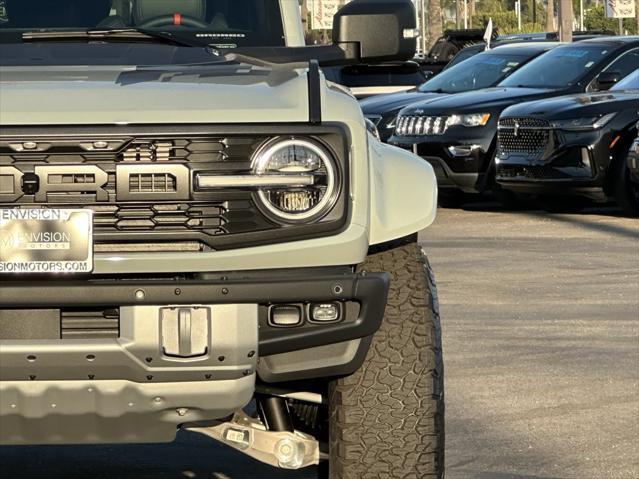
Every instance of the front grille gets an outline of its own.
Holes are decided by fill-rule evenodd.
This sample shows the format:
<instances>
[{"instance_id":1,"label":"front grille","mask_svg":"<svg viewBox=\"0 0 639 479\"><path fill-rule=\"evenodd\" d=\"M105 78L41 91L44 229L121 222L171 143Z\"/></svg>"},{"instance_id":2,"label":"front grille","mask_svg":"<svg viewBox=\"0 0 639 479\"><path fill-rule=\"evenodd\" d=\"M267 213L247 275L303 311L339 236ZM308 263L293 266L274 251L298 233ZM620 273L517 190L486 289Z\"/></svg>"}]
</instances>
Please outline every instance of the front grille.
<instances>
[{"instance_id":1,"label":"front grille","mask_svg":"<svg viewBox=\"0 0 639 479\"><path fill-rule=\"evenodd\" d=\"M550 125L547 121L531 118L507 118L500 120L498 130L498 142L499 140L498 153L499 156L521 155L533 160L542 158L548 147L550 142Z\"/></svg>"},{"instance_id":2,"label":"front grille","mask_svg":"<svg viewBox=\"0 0 639 479\"><path fill-rule=\"evenodd\" d=\"M397 121L396 131L395 132L397 136L410 136L433 135L443 135L447 129L448 117L440 116L417 116L409 115L407 116L400 116Z\"/></svg>"},{"instance_id":3,"label":"front grille","mask_svg":"<svg viewBox=\"0 0 639 479\"><path fill-rule=\"evenodd\" d=\"M51 129L41 136L7 128L0 138L0 208L88 208L94 211L94 240L96 252L165 251L205 251L279 242L311 236L323 236L341 228L346 218L344 202L340 202L333 212L316 224L287 226L275 222L263 212L255 188L199 189L194 181L198 174L223 175L247 175L252 173L251 161L257 149L274 137L295 132L291 127L274 127L266 133L256 133L260 128L244 128L248 133L206 133L206 126L188 127L161 127L170 133L157 134L154 127L131 127L122 135L118 129L80 128L76 135L68 132L53 134ZM322 127L317 136L334 150L340 162L346 157L343 133L337 127ZM34 191L26 188L27 178Z\"/></svg>"},{"instance_id":4,"label":"front grille","mask_svg":"<svg viewBox=\"0 0 639 479\"><path fill-rule=\"evenodd\" d=\"M497 178L503 180L512 180L516 179L521 180L551 180L570 179L571 177L555 168L548 165L498 165L496 173Z\"/></svg>"}]
</instances>

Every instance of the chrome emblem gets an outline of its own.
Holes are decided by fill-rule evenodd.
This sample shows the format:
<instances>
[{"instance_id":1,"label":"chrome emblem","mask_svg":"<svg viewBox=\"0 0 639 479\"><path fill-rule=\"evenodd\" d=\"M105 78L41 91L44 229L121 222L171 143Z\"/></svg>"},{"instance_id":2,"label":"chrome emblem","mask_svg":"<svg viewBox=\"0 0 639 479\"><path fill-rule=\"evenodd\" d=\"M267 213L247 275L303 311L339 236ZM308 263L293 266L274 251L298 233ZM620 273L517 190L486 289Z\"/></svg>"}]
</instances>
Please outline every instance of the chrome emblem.
<instances>
[{"instance_id":1,"label":"chrome emblem","mask_svg":"<svg viewBox=\"0 0 639 479\"><path fill-rule=\"evenodd\" d=\"M514 128L513 133L514 137L518 137L518 135L520 126L521 125L517 122L514 123Z\"/></svg>"}]
</instances>

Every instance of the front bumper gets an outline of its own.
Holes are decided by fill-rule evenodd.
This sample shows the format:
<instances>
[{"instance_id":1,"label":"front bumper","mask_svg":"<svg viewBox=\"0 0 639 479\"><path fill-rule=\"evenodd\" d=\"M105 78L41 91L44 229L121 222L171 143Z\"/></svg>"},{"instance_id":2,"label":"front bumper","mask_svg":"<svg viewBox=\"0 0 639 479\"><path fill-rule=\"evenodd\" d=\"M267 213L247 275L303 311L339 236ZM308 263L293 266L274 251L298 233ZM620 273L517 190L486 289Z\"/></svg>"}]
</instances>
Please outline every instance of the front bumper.
<instances>
[{"instance_id":1,"label":"front bumper","mask_svg":"<svg viewBox=\"0 0 639 479\"><path fill-rule=\"evenodd\" d=\"M390 144L409 150L430 163L434 169L440 189L456 189L471 193L480 193L490 188L489 178L493 162L494 152L494 132L482 131L482 136L476 133L463 135L463 133L456 129L439 136L417 137L406 137L394 136L389 139ZM469 150L468 154L462 155L451 154L450 147Z\"/></svg>"},{"instance_id":2,"label":"front bumper","mask_svg":"<svg viewBox=\"0 0 639 479\"><path fill-rule=\"evenodd\" d=\"M353 274L345 270L311 269L292 272L257 272L230 276L206 275L196 280L114 280L4 281L0 294L0 444L137 442L171 441L179 424L224 418L250 402L257 381L270 383L353 373L361 364L368 350L370 339L382 323L389 281L386 273ZM118 310L117 338L93 339L86 335L78 339L63 339L63 317L88 317L82 312L110 308ZM299 305L303 321L295 327L276 327L269 325L269 309L273 305ZM309 321L306 305L333 301L342 305L340 321L322 324ZM199 316L206 310L206 327L188 320L188 327L169 328L164 320L184 312L189 318ZM92 331L85 318L85 331Z\"/></svg>"},{"instance_id":3,"label":"front bumper","mask_svg":"<svg viewBox=\"0 0 639 479\"><path fill-rule=\"evenodd\" d=\"M604 189L610 154L608 147L609 137L598 132L576 133L567 133L560 131L553 131L550 136L551 142L547 152L538 159L522 154L507 154L497 153L496 176L497 182L507 189L521 194L538 195L579 196L601 201L606 199Z\"/></svg>"}]
</instances>

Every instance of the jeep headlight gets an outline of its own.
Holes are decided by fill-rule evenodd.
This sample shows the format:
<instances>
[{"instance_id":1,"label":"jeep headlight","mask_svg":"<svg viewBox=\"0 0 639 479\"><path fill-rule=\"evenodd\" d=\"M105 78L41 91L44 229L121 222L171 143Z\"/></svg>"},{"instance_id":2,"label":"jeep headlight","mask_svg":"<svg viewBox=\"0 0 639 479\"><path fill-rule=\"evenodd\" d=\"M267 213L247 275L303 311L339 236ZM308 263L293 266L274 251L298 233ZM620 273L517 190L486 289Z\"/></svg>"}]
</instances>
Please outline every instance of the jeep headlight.
<instances>
[{"instance_id":1,"label":"jeep headlight","mask_svg":"<svg viewBox=\"0 0 639 479\"><path fill-rule=\"evenodd\" d=\"M571 131L572 130L578 131L583 130L595 130L601 128L614 118L616 112L602 116L590 117L585 117L563 120L559 120L552 123L553 128Z\"/></svg>"},{"instance_id":2,"label":"jeep headlight","mask_svg":"<svg viewBox=\"0 0 639 479\"><path fill-rule=\"evenodd\" d=\"M330 151L318 142L308 139L277 139L268 143L256 153L252 162L254 174L264 178L277 178L282 186L259 188L257 192L261 205L278 221L289 222L305 222L318 220L327 214L335 204L339 195L340 184L337 164Z\"/></svg>"},{"instance_id":3,"label":"jeep headlight","mask_svg":"<svg viewBox=\"0 0 639 479\"><path fill-rule=\"evenodd\" d=\"M473 114L457 115L453 115L448 118L447 122L447 126L452 126L459 125L469 127L485 126L488 122L491 116L489 113L475 113Z\"/></svg>"}]
</instances>

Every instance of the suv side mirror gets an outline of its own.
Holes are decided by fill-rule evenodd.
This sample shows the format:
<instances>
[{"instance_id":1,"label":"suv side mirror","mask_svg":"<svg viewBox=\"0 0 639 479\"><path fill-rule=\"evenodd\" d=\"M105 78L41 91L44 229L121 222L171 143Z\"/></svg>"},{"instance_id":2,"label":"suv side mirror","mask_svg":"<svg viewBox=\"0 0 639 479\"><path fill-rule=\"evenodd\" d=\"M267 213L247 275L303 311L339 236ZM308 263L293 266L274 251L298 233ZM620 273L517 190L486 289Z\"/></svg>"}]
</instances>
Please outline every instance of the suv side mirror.
<instances>
[{"instance_id":1,"label":"suv side mirror","mask_svg":"<svg viewBox=\"0 0 639 479\"><path fill-rule=\"evenodd\" d=\"M362 63L370 63L413 59L416 51L416 15L415 8L411 0L353 0L340 9L334 17L333 24L333 44L338 46L345 52L348 57L356 58Z\"/></svg>"},{"instance_id":2,"label":"suv side mirror","mask_svg":"<svg viewBox=\"0 0 639 479\"><path fill-rule=\"evenodd\" d=\"M609 89L622 79L620 72L609 71L601 72L596 79L595 84L595 89L598 91L603 91Z\"/></svg>"}]
</instances>

